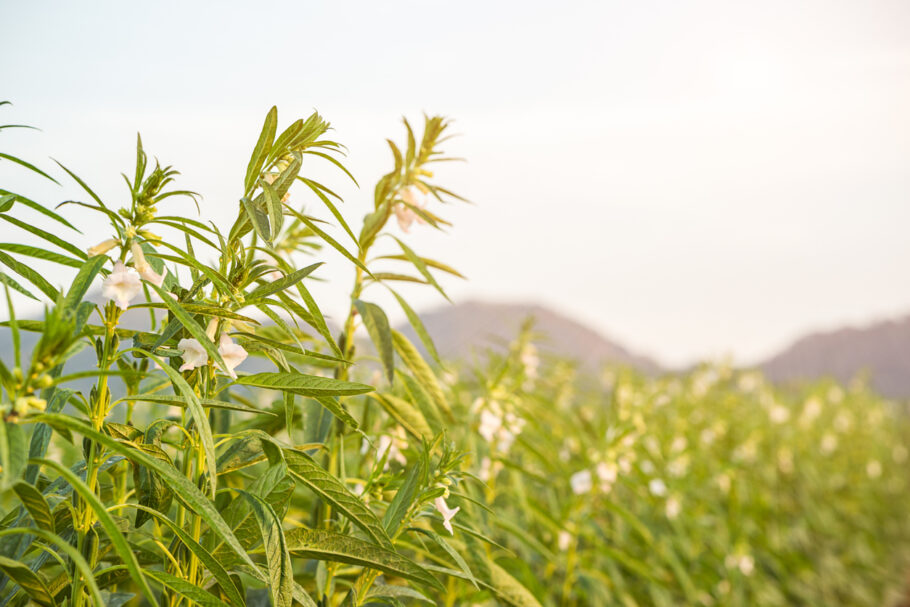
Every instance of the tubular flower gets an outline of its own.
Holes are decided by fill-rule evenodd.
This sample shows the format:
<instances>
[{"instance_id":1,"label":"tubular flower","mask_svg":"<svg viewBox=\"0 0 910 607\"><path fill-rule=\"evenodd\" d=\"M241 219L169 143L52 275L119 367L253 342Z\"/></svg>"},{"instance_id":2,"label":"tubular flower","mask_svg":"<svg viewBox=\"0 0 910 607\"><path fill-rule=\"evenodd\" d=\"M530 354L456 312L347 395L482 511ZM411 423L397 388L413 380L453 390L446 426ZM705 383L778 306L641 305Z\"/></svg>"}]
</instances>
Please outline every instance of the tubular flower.
<instances>
[{"instance_id":1,"label":"tubular flower","mask_svg":"<svg viewBox=\"0 0 910 607\"><path fill-rule=\"evenodd\" d=\"M238 377L233 370L246 359L248 355L247 351L241 346L235 343L226 333L222 333L220 338L219 347L219 353L224 361L228 372L231 377L235 379Z\"/></svg>"},{"instance_id":2,"label":"tubular flower","mask_svg":"<svg viewBox=\"0 0 910 607\"><path fill-rule=\"evenodd\" d=\"M459 511L461 507L455 507L454 509L450 509L446 503L444 496L440 496L435 499L434 504L437 510L443 518L443 524L446 530L450 531L450 534L454 535L454 530L450 522Z\"/></svg>"},{"instance_id":3,"label":"tubular flower","mask_svg":"<svg viewBox=\"0 0 910 607\"><path fill-rule=\"evenodd\" d=\"M121 261L117 261L111 273L102 283L102 292L103 296L115 301L122 310L127 310L130 301L140 293L142 288L139 274L134 270L128 267Z\"/></svg>"},{"instance_id":4,"label":"tubular flower","mask_svg":"<svg viewBox=\"0 0 910 607\"><path fill-rule=\"evenodd\" d=\"M200 342L194 338L183 338L178 344L178 348L181 352L184 362L179 369L179 371L191 370L205 365L208 360L208 355Z\"/></svg>"},{"instance_id":5,"label":"tubular flower","mask_svg":"<svg viewBox=\"0 0 910 607\"><path fill-rule=\"evenodd\" d=\"M579 495L587 493L591 491L593 487L593 481L591 473L589 470L583 470L574 474L570 478L570 483L573 493Z\"/></svg>"},{"instance_id":6,"label":"tubular flower","mask_svg":"<svg viewBox=\"0 0 910 607\"><path fill-rule=\"evenodd\" d=\"M414 210L413 208L424 209L426 205L426 201L418 201L411 188L405 187L399 191L399 196L404 202L397 203L394 207L394 211L400 228L407 234L411 226L415 220L420 224L427 223Z\"/></svg>"},{"instance_id":7,"label":"tubular flower","mask_svg":"<svg viewBox=\"0 0 910 607\"><path fill-rule=\"evenodd\" d=\"M162 286L164 279L164 275L156 273L146 259L143 251L140 245L134 241L131 248L134 266L142 279L158 287Z\"/></svg>"},{"instance_id":8,"label":"tubular flower","mask_svg":"<svg viewBox=\"0 0 910 607\"><path fill-rule=\"evenodd\" d=\"M109 239L87 249L87 256L92 257L106 253L121 243L118 239Z\"/></svg>"}]
</instances>

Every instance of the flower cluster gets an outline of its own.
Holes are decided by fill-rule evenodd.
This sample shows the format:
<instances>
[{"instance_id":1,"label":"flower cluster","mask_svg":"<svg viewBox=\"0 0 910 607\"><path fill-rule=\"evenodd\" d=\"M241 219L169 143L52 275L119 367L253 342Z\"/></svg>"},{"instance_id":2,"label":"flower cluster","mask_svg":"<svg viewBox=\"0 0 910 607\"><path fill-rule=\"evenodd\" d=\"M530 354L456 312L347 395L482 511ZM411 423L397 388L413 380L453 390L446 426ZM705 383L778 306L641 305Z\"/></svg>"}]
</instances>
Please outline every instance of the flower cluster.
<instances>
[{"instance_id":1,"label":"flower cluster","mask_svg":"<svg viewBox=\"0 0 910 607\"><path fill-rule=\"evenodd\" d=\"M418 199L412 187L406 186L399 191L399 197L401 200L394 205L393 209L400 229L406 233L410 232L410 228L415 221L423 226L426 222L414 209L424 210L426 207L426 198Z\"/></svg>"},{"instance_id":2,"label":"flower cluster","mask_svg":"<svg viewBox=\"0 0 910 607\"><path fill-rule=\"evenodd\" d=\"M499 400L478 398L472 407L473 413L480 413L480 421L478 431L491 447L496 449L501 453L505 454L509 452L516 438L520 435L526 424L526 420L517 415L511 408L503 405Z\"/></svg>"}]
</instances>

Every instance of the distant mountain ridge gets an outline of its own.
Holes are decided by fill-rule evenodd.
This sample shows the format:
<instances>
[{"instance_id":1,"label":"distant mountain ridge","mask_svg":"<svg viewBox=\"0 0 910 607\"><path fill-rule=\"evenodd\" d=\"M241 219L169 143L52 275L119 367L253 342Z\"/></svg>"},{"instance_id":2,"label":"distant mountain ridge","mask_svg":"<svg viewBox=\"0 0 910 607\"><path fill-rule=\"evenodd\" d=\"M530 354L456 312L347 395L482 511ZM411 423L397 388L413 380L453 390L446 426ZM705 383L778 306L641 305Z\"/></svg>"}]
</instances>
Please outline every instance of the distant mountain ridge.
<instances>
[{"instance_id":1,"label":"distant mountain ridge","mask_svg":"<svg viewBox=\"0 0 910 607\"><path fill-rule=\"evenodd\" d=\"M898 319L881 321L861 327L848 327L826 332L811 333L799 339L786 349L759 365L768 377L776 382L787 382L826 377L831 377L846 383L861 373L867 373L872 388L884 396L892 398L910 398L910 315Z\"/></svg>"},{"instance_id":2,"label":"distant mountain ridge","mask_svg":"<svg viewBox=\"0 0 910 607\"><path fill-rule=\"evenodd\" d=\"M423 313L421 317L443 358L459 359L469 355L472 351L509 342L516 336L523 320L529 317L535 317L535 331L547 337L541 344L543 350L583 362L588 369L595 369L602 363L624 364L652 374L664 371L654 360L634 353L583 325L542 306L523 304L496 304L476 302L467 302ZM808 334L774 356L757 365L771 380L779 383L804 381L829 377L845 383L862 374L867 374L872 388L889 398L910 399L910 315L899 319L878 322L862 327L848 327L833 331ZM413 339L413 331L407 326L402 329Z\"/></svg>"},{"instance_id":3,"label":"distant mountain ridge","mask_svg":"<svg viewBox=\"0 0 910 607\"><path fill-rule=\"evenodd\" d=\"M660 373L663 369L650 358L631 351L582 324L542 306L530 304L503 304L469 301L422 313L421 318L443 359L460 359L489 346L495 347L511 342L518 336L522 323L529 318L534 318L533 330L544 338L536 344L542 351L577 360L590 370L595 370L604 363L627 365L650 374ZM399 327L411 340L417 340L414 331L408 326Z\"/></svg>"}]
</instances>

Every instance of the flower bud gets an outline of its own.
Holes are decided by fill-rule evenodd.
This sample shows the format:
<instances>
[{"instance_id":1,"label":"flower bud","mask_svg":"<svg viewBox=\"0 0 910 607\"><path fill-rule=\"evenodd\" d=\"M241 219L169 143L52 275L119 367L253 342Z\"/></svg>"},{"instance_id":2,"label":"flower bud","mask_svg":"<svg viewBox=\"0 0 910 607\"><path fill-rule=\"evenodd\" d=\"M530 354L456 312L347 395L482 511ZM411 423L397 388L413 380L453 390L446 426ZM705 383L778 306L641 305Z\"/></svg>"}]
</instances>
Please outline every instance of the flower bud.
<instances>
[{"instance_id":1,"label":"flower bud","mask_svg":"<svg viewBox=\"0 0 910 607\"><path fill-rule=\"evenodd\" d=\"M87 253L89 257L92 257L104 254L121 244L118 239L108 239L88 249Z\"/></svg>"}]
</instances>

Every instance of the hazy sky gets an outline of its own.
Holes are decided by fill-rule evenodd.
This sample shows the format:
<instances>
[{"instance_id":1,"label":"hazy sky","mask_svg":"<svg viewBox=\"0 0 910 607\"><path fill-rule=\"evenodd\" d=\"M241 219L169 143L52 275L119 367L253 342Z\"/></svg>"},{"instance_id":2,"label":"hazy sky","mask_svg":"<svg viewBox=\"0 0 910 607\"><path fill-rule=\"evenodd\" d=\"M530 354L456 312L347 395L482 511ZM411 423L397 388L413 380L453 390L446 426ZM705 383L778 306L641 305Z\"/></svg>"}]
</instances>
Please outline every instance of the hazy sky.
<instances>
[{"instance_id":1,"label":"hazy sky","mask_svg":"<svg viewBox=\"0 0 910 607\"><path fill-rule=\"evenodd\" d=\"M226 229L234 216L248 157L268 107L277 103L282 126L317 109L336 127L335 137L349 146L347 164L363 185L360 191L319 167L310 169L343 192L347 217L356 222L371 205L373 182L391 167L384 137L401 138L400 115L418 120L422 111L451 116L460 135L447 149L470 162L445 168L440 180L477 203L443 211L456 225L449 235L419 228L409 239L418 252L450 262L469 276L469 282L444 281L454 300L534 301L562 310L636 350L673 365L728 353L747 363L775 351L805 331L910 313L910 2L729 2L714 2L216 2L5 2L0 5L0 97L16 104L0 111L0 121L33 123L43 132L3 132L0 148L50 167L49 155L67 164L118 207L126 191L119 173L132 167L135 132L141 131L148 151L182 171L180 185L204 193L203 210ZM2 163L1 184L51 204L79 194L68 182L63 189L41 183ZM328 313L342 314L350 275L336 259L320 275L337 281L318 295ZM108 236L100 224L85 231L78 244L88 246ZM441 303L432 292L409 292L420 309ZM13 238L4 225L0 238Z\"/></svg>"}]
</instances>

